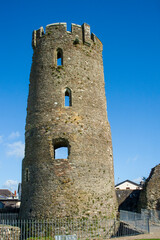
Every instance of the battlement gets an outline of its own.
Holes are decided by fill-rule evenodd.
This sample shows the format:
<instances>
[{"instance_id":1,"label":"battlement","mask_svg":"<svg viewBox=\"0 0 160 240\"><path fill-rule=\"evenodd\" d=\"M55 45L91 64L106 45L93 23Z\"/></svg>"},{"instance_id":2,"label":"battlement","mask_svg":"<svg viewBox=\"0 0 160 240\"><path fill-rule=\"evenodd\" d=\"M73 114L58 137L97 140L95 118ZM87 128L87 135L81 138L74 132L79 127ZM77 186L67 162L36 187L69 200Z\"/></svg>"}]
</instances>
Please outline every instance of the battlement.
<instances>
[{"instance_id":1,"label":"battlement","mask_svg":"<svg viewBox=\"0 0 160 240\"><path fill-rule=\"evenodd\" d=\"M55 38L55 36L59 36L59 37L65 34L71 35L73 39L73 37L74 37L84 44L89 46L93 43L98 43L102 49L102 42L97 38L95 34L91 33L90 32L90 25L84 23L81 25L71 23L71 32L69 31L67 31L67 24L65 23L54 23L46 26L46 29L45 33L43 27L40 27L40 29L36 30L33 31L32 40L32 45L35 49L39 41L42 37L51 35L52 36Z\"/></svg>"}]
</instances>

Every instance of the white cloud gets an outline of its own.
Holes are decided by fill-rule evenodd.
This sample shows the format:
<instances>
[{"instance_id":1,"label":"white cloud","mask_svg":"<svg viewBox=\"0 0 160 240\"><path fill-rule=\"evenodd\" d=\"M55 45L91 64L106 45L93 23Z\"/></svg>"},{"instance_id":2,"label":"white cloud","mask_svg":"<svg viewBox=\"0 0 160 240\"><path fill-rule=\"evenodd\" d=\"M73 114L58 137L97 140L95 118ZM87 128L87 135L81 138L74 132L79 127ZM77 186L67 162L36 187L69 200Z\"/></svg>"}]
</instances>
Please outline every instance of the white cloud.
<instances>
[{"instance_id":1,"label":"white cloud","mask_svg":"<svg viewBox=\"0 0 160 240\"><path fill-rule=\"evenodd\" d=\"M133 157L130 157L127 159L127 163L132 163L136 162L139 158L139 156L137 155Z\"/></svg>"},{"instance_id":2,"label":"white cloud","mask_svg":"<svg viewBox=\"0 0 160 240\"><path fill-rule=\"evenodd\" d=\"M3 141L3 136L0 135L0 145Z\"/></svg>"},{"instance_id":3,"label":"white cloud","mask_svg":"<svg viewBox=\"0 0 160 240\"><path fill-rule=\"evenodd\" d=\"M25 144L20 141L15 142L10 144L7 144L8 149L7 151L7 155L10 156L15 156L21 158L25 157L24 156L24 150Z\"/></svg>"},{"instance_id":4,"label":"white cloud","mask_svg":"<svg viewBox=\"0 0 160 240\"><path fill-rule=\"evenodd\" d=\"M20 134L17 130L16 132L12 132L9 136L8 139L14 139L19 137L20 135Z\"/></svg>"},{"instance_id":5,"label":"white cloud","mask_svg":"<svg viewBox=\"0 0 160 240\"><path fill-rule=\"evenodd\" d=\"M135 179L134 178L133 182L139 183L143 180L142 177L139 177Z\"/></svg>"},{"instance_id":6,"label":"white cloud","mask_svg":"<svg viewBox=\"0 0 160 240\"><path fill-rule=\"evenodd\" d=\"M3 188L9 189L10 191L14 192L16 190L17 192L18 185L18 181L16 180L8 180L3 184Z\"/></svg>"}]
</instances>

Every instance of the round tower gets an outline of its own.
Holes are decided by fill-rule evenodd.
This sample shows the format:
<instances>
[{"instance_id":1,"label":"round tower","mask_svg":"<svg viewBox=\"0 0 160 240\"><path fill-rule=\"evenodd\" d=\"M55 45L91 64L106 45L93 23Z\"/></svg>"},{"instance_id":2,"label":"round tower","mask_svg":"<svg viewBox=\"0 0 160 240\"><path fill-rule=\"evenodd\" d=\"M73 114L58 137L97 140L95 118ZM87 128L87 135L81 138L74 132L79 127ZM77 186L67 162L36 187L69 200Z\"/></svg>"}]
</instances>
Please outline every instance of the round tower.
<instances>
[{"instance_id":1,"label":"round tower","mask_svg":"<svg viewBox=\"0 0 160 240\"><path fill-rule=\"evenodd\" d=\"M106 101L104 85L103 63L102 56L102 43L94 34L90 34L90 26L87 24L80 25L72 24L72 32L66 31L66 23L59 23L47 25L45 33L42 27L38 30L33 32L32 45L34 51L30 79L27 114L25 134L25 155L22 166L22 200L20 214L21 218L42 218L65 217L109 217L115 215L117 207L114 186L114 177L111 133L106 110ZM56 151L66 149L66 156L61 157Z\"/></svg>"}]
</instances>

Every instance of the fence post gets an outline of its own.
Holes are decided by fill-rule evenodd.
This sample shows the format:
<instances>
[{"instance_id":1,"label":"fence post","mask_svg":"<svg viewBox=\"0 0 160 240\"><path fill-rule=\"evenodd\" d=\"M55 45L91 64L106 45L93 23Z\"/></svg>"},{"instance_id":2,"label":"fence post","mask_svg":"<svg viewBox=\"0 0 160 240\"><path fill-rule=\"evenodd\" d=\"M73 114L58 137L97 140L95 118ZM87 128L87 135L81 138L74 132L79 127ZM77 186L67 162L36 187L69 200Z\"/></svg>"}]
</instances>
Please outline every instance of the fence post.
<instances>
[{"instance_id":1,"label":"fence post","mask_svg":"<svg viewBox=\"0 0 160 240\"><path fill-rule=\"evenodd\" d=\"M149 220L149 215L147 215L147 227L148 233L150 233L150 229Z\"/></svg>"}]
</instances>

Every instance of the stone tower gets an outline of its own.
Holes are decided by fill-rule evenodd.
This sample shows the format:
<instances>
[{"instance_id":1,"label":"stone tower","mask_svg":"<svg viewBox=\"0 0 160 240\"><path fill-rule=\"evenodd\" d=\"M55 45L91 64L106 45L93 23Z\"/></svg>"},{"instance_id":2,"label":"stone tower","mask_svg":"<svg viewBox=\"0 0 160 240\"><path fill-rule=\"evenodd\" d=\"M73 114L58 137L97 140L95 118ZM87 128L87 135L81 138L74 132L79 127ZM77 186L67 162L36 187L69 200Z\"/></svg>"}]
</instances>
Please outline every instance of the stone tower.
<instances>
[{"instance_id":1,"label":"stone tower","mask_svg":"<svg viewBox=\"0 0 160 240\"><path fill-rule=\"evenodd\" d=\"M30 79L27 114L25 134L25 158L23 159L22 174L22 200L20 214L21 218L41 218L66 217L109 217L115 215L117 206L114 187L114 177L111 133L106 110L106 101L104 85L103 63L102 56L102 42L93 34L90 35L90 26L87 24L80 25L72 24L72 28L71 32L67 31L65 22L47 25L45 34L42 27L38 30L33 32L32 46L34 51ZM63 147L67 148L68 154L66 157L56 157L56 151Z\"/></svg>"}]
</instances>

